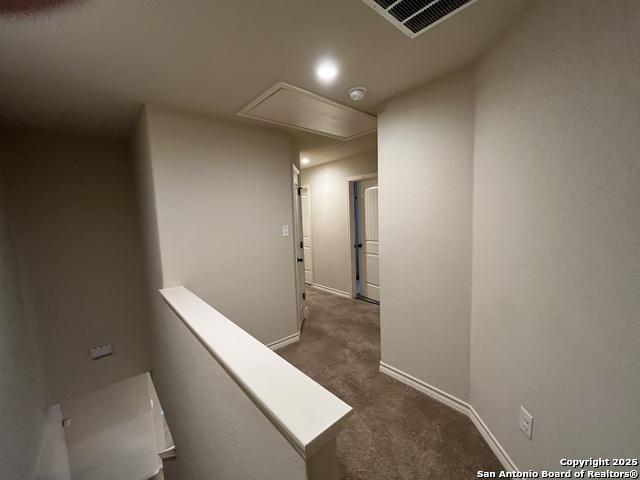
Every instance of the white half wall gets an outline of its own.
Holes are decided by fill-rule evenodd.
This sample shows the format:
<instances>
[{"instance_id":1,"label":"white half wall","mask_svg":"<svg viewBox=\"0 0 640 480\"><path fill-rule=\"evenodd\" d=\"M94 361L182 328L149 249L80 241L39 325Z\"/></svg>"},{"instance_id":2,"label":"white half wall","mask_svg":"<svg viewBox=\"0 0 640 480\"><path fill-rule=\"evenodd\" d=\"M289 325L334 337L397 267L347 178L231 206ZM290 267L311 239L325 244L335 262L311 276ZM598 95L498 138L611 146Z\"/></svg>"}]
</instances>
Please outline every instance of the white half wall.
<instances>
[{"instance_id":1,"label":"white half wall","mask_svg":"<svg viewBox=\"0 0 640 480\"><path fill-rule=\"evenodd\" d=\"M345 181L347 177L377 172L377 151L371 151L303 170L301 174L301 184L310 186L310 195L313 250L313 276L314 284L343 292L349 293L351 283L349 266L351 262L349 247L349 226L347 214L347 194Z\"/></svg>"},{"instance_id":2,"label":"white half wall","mask_svg":"<svg viewBox=\"0 0 640 480\"><path fill-rule=\"evenodd\" d=\"M472 71L465 70L426 87L409 93L388 103L379 114L379 182L381 317L382 361L465 401L469 401L469 359L470 337L472 181L474 89Z\"/></svg>"},{"instance_id":3,"label":"white half wall","mask_svg":"<svg viewBox=\"0 0 640 480\"><path fill-rule=\"evenodd\" d=\"M168 306L162 304L155 319L155 347L162 353L155 365L154 381L176 444L178 454L176 459L165 463L167 480L211 478L251 478L304 480L306 476L305 461L180 320Z\"/></svg>"}]
</instances>

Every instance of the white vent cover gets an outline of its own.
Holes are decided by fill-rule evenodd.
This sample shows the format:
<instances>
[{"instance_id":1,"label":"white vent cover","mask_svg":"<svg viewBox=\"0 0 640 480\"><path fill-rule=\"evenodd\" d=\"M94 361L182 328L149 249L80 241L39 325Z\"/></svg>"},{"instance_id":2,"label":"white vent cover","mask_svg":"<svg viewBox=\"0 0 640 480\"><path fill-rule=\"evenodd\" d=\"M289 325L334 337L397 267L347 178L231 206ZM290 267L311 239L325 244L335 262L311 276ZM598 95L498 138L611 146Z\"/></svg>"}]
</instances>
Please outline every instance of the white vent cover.
<instances>
[{"instance_id":1,"label":"white vent cover","mask_svg":"<svg viewBox=\"0 0 640 480\"><path fill-rule=\"evenodd\" d=\"M478 0L362 0L368 5L411 38L414 38L469 6Z\"/></svg>"},{"instance_id":2,"label":"white vent cover","mask_svg":"<svg viewBox=\"0 0 640 480\"><path fill-rule=\"evenodd\" d=\"M239 111L238 115L257 120L285 126L342 140L348 140L376 131L377 117L340 104L308 91L283 82L279 82L264 92L257 98Z\"/></svg>"}]
</instances>

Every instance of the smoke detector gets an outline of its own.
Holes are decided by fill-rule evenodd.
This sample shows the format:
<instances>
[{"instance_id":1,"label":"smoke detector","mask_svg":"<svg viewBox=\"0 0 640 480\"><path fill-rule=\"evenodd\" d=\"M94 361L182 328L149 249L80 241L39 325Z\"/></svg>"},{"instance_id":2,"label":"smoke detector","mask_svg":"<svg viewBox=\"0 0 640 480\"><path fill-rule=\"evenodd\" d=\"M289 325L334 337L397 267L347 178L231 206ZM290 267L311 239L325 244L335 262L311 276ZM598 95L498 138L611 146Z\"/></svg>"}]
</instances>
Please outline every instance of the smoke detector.
<instances>
[{"instance_id":1,"label":"smoke detector","mask_svg":"<svg viewBox=\"0 0 640 480\"><path fill-rule=\"evenodd\" d=\"M348 93L349 93L350 98L354 101L360 101L364 99L366 95L367 91L366 87L358 86L350 89Z\"/></svg>"}]
</instances>

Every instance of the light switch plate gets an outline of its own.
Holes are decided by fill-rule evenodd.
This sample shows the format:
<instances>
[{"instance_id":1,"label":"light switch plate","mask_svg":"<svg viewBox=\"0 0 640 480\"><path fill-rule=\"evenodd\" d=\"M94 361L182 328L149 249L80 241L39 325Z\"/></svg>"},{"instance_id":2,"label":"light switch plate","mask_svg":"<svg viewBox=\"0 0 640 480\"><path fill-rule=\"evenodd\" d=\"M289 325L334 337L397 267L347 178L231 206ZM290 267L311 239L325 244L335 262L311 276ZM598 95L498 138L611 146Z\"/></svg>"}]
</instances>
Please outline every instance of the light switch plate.
<instances>
[{"instance_id":1,"label":"light switch plate","mask_svg":"<svg viewBox=\"0 0 640 480\"><path fill-rule=\"evenodd\" d=\"M533 421L533 417L522 405L520 409L519 422L519 428L531 441L532 437Z\"/></svg>"},{"instance_id":2,"label":"light switch plate","mask_svg":"<svg viewBox=\"0 0 640 480\"><path fill-rule=\"evenodd\" d=\"M90 359L94 360L108 356L113 354L113 349L112 344L101 344L95 346L91 348L90 353Z\"/></svg>"},{"instance_id":3,"label":"light switch plate","mask_svg":"<svg viewBox=\"0 0 640 480\"><path fill-rule=\"evenodd\" d=\"M289 225L282 225L282 236L284 237L288 237L289 235Z\"/></svg>"}]
</instances>

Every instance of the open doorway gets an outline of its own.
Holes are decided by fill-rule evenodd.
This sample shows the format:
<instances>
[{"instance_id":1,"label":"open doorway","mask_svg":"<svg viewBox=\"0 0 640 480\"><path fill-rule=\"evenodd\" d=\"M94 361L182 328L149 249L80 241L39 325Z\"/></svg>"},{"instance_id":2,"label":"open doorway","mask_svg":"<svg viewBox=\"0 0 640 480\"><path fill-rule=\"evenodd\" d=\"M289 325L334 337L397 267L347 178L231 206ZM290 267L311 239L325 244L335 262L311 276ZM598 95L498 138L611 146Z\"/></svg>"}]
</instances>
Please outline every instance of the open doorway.
<instances>
[{"instance_id":1,"label":"open doorway","mask_svg":"<svg viewBox=\"0 0 640 480\"><path fill-rule=\"evenodd\" d=\"M348 213L349 223L349 248L351 260L351 291L352 297L376 303L380 303L379 260L378 203L378 185L377 172L356 177L350 177L346 178L349 203Z\"/></svg>"}]
</instances>

